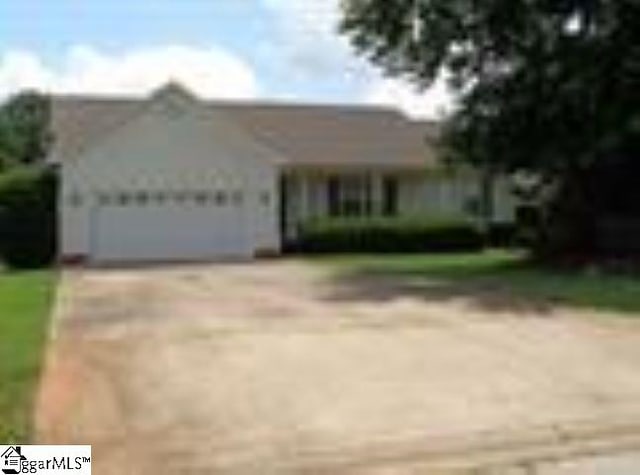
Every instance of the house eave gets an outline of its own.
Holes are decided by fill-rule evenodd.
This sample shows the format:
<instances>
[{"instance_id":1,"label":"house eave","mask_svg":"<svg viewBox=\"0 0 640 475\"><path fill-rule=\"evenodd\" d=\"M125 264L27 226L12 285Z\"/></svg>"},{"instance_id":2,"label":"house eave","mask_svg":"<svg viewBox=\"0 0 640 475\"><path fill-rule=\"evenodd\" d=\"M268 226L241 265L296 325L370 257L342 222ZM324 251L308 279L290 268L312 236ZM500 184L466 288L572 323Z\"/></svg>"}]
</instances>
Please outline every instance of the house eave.
<instances>
[{"instance_id":1,"label":"house eave","mask_svg":"<svg viewBox=\"0 0 640 475\"><path fill-rule=\"evenodd\" d=\"M407 173L421 172L426 173L432 170L438 169L438 166L432 165L425 163L399 163L395 162L391 163L358 163L332 162L322 163L306 162L302 163L299 162L295 163L282 163L279 168L283 171L288 172L306 172L329 173L352 171L377 171Z\"/></svg>"}]
</instances>

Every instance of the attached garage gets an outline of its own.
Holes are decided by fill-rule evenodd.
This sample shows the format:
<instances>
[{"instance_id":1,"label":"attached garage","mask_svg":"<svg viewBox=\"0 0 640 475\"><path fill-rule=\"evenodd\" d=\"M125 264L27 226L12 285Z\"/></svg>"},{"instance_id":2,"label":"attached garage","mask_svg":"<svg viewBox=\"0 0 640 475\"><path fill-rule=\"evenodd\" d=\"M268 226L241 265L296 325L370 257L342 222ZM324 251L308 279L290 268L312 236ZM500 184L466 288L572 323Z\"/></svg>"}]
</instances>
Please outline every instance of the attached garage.
<instances>
[{"instance_id":1,"label":"attached garage","mask_svg":"<svg viewBox=\"0 0 640 475\"><path fill-rule=\"evenodd\" d=\"M102 104L103 116L94 112L85 114L104 122L92 132L90 123L80 116L64 118L66 124L75 124L84 131L84 143L63 143L67 157L56 160L61 163L62 187L59 204L62 224L60 239L63 258L96 262L193 261L251 257L258 253L279 251L277 168L278 155L238 127L223 112L213 111L179 88L170 86L156 93L149 101L133 104L126 119L108 124L108 109ZM68 132L64 137L78 137Z\"/></svg>"}]
</instances>

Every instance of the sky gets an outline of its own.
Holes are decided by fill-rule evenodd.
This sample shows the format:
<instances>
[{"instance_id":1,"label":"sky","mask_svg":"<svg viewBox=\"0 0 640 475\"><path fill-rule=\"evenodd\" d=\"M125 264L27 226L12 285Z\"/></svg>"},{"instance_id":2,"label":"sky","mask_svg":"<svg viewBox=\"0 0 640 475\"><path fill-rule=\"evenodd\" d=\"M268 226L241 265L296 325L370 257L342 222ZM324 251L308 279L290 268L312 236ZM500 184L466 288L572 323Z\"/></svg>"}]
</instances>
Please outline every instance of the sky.
<instances>
[{"instance_id":1,"label":"sky","mask_svg":"<svg viewBox=\"0 0 640 475\"><path fill-rule=\"evenodd\" d=\"M335 31L339 16L337 0L0 0L0 99L24 88L35 88L46 92L131 95L145 95L169 80L177 80L202 98L257 99L320 103L356 103L393 105L415 118L438 118L451 107L451 99L442 80L421 93L403 80L385 78L381 71L355 54L345 38Z\"/></svg>"}]
</instances>

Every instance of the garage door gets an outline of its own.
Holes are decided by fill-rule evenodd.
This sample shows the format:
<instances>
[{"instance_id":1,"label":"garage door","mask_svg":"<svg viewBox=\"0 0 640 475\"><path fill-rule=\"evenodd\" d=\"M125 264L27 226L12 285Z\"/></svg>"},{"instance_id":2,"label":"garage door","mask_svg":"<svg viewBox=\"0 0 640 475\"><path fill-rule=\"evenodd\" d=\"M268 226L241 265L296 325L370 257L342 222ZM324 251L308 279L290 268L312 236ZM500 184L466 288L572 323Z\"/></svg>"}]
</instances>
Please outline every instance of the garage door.
<instances>
[{"instance_id":1,"label":"garage door","mask_svg":"<svg viewBox=\"0 0 640 475\"><path fill-rule=\"evenodd\" d=\"M248 224L245 216L241 192L226 193L186 192L168 193L124 192L111 196L101 196L92 215L92 258L97 261L203 260L230 257L245 257L250 255Z\"/></svg>"}]
</instances>

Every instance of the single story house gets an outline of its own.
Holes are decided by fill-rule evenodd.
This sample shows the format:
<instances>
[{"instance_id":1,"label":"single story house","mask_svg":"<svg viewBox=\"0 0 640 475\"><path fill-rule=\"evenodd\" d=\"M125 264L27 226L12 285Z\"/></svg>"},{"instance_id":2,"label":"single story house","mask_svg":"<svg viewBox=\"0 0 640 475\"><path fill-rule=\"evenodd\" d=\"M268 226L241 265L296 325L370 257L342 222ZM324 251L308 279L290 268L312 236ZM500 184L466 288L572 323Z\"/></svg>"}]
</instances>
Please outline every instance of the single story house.
<instances>
[{"instance_id":1,"label":"single story house","mask_svg":"<svg viewBox=\"0 0 640 475\"><path fill-rule=\"evenodd\" d=\"M49 160L58 165L62 182L59 197L60 249L63 260L98 262L188 260L239 258L278 253L285 242L296 240L297 226L303 221L318 216L359 216L425 214L469 215L480 190L477 174L447 172L435 151L436 124L411 120L395 109L365 106L307 105L246 102L202 101L174 82L143 99L57 96L52 99L52 131L54 142ZM511 220L514 208L505 185L499 186L495 220Z\"/></svg>"}]
</instances>

